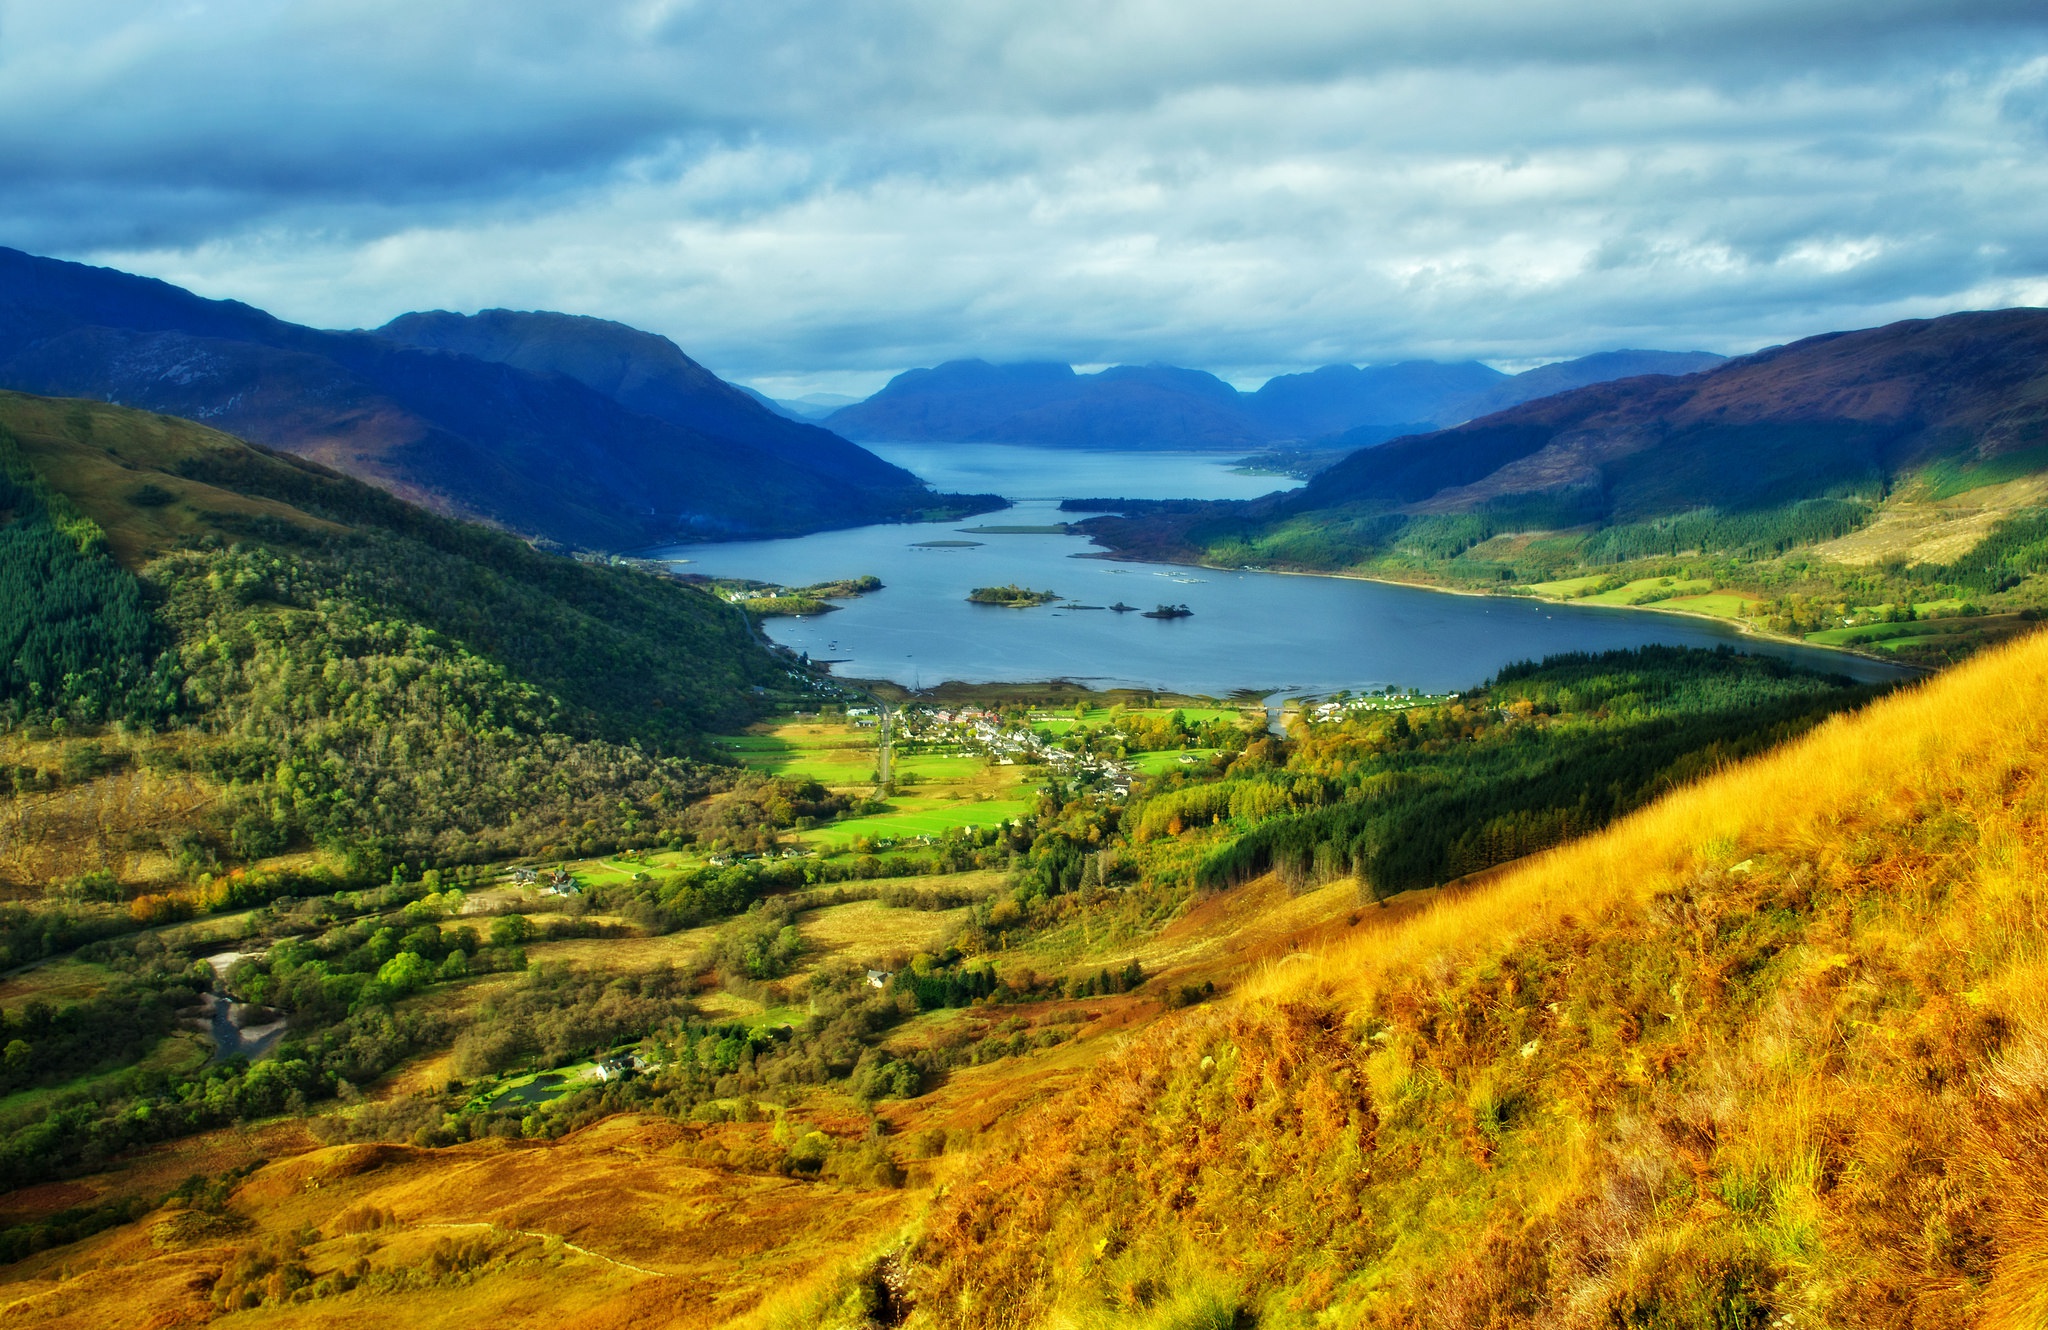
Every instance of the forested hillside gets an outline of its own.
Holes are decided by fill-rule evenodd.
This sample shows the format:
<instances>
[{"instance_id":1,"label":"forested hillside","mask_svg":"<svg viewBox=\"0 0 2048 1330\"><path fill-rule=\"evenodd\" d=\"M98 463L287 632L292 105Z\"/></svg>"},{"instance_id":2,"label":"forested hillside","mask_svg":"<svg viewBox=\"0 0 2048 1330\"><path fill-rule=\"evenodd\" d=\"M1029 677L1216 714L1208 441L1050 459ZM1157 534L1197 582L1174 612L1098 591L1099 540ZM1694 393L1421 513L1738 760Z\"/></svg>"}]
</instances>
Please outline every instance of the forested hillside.
<instances>
[{"instance_id":1,"label":"forested hillside","mask_svg":"<svg viewBox=\"0 0 2048 1330\"><path fill-rule=\"evenodd\" d=\"M541 553L504 534L428 514L363 484L192 424L97 404L0 393L0 633L10 663L0 701L21 781L62 757L88 786L98 767L184 773L219 792L194 825L163 828L179 854L214 862L248 861L294 848L321 847L377 873L390 861L461 863L552 845L649 843L677 834L689 805L727 778L701 765L698 738L707 727L744 721L758 704L752 689L795 686L750 636L737 611L671 578ZM119 870L127 860L117 838L82 868Z\"/></svg>"}]
</instances>

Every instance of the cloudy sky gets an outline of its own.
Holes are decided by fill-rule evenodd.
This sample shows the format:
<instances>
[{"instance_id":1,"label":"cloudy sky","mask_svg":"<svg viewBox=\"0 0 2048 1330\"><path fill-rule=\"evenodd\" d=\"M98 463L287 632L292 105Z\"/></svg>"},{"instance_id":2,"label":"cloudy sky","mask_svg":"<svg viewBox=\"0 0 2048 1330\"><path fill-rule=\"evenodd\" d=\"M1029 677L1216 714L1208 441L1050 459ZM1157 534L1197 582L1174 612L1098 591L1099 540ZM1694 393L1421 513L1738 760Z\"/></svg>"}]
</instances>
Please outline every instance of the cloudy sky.
<instances>
[{"instance_id":1,"label":"cloudy sky","mask_svg":"<svg viewBox=\"0 0 2048 1330\"><path fill-rule=\"evenodd\" d=\"M1245 382L1327 362L1478 356L1512 366L1621 345L1741 351L1810 333L1962 308L2048 302L2048 7L2035 0L1353 0L1349 3L1223 0L490 0L0 0L0 244L140 271L321 326L370 326L411 308L552 308L612 317L668 334L715 370L783 392L871 389L894 370L960 356L1196 364Z\"/></svg>"}]
</instances>

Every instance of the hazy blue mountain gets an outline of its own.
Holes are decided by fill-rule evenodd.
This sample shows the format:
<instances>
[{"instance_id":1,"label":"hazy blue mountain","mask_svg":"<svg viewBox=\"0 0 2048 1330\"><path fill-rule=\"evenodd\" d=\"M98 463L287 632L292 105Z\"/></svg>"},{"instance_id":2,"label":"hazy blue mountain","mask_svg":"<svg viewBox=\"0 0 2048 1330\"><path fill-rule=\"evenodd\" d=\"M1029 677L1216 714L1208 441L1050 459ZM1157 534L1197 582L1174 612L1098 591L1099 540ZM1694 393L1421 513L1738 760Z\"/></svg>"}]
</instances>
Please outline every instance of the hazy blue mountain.
<instances>
[{"instance_id":1,"label":"hazy blue mountain","mask_svg":"<svg viewBox=\"0 0 2048 1330\"><path fill-rule=\"evenodd\" d=\"M1477 418L1526 402L1589 385L1649 374L1681 376L1709 369L1726 362L1726 357L1704 351L1678 352L1647 350L1617 350L1536 367L1491 386L1458 404L1458 415L1451 419L1434 417L1434 423L1446 425Z\"/></svg>"},{"instance_id":2,"label":"hazy blue mountain","mask_svg":"<svg viewBox=\"0 0 2048 1330\"><path fill-rule=\"evenodd\" d=\"M1381 366L1329 365L1307 373L1275 376L1248 398L1253 412L1273 430L1275 439L1315 439L1363 426L1428 425L1439 421L1448 409L1515 380L1477 361L1454 362L1411 361Z\"/></svg>"},{"instance_id":3,"label":"hazy blue mountain","mask_svg":"<svg viewBox=\"0 0 2048 1330\"><path fill-rule=\"evenodd\" d=\"M726 390L666 342L600 322L591 346L509 341L497 348L504 355L551 361L542 371L450 350L425 350L367 332L330 332L292 325L239 302L209 300L153 279L0 249L0 386L49 395L88 397L196 419L259 443L316 460L443 511L586 547L629 548L686 535L717 537L783 534L906 517L940 502L915 478L820 430L790 425ZM594 378L667 414L636 410L553 365ZM706 412L692 416L692 394Z\"/></svg>"},{"instance_id":4,"label":"hazy blue mountain","mask_svg":"<svg viewBox=\"0 0 2048 1330\"><path fill-rule=\"evenodd\" d=\"M833 412L825 421L831 428L855 439L915 441L954 441L1045 442L1039 439L1020 438L1004 427L1016 415L1077 396L1078 377L1069 365L1046 363L996 365L972 358L900 373L872 397Z\"/></svg>"},{"instance_id":5,"label":"hazy blue mountain","mask_svg":"<svg viewBox=\"0 0 2048 1330\"><path fill-rule=\"evenodd\" d=\"M1436 428L1583 384L1646 373L1687 373L1721 361L1708 353L1623 352L1594 355L1509 376L1478 362L1412 361L1380 366L1329 365L1310 372L1274 377L1254 393L1242 393L1209 373L1167 366L1120 366L1084 376L1058 363L991 364L981 360L956 361L900 374L875 395L826 417L831 427L854 439L986 442L1081 448L1244 450L1307 442L1326 448L1357 448Z\"/></svg>"},{"instance_id":6,"label":"hazy blue mountain","mask_svg":"<svg viewBox=\"0 0 2048 1330\"><path fill-rule=\"evenodd\" d=\"M763 394L753 393L772 403L775 409L795 419L810 421L821 421L840 408L857 403L863 399L855 395L828 393L814 393L791 399L767 399Z\"/></svg>"}]
</instances>

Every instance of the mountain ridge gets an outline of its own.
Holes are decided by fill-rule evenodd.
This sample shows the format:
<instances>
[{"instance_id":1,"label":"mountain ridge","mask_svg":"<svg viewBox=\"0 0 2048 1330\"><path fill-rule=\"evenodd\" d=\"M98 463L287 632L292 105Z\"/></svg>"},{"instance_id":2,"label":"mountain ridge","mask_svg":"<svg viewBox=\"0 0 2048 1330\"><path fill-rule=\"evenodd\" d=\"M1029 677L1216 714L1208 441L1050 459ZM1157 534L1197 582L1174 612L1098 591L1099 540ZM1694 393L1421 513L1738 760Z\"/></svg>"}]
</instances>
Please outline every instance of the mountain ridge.
<instances>
[{"instance_id":1,"label":"mountain ridge","mask_svg":"<svg viewBox=\"0 0 2048 1330\"><path fill-rule=\"evenodd\" d=\"M852 437L883 441L989 442L1079 448L1250 450L1280 443L1304 443L1324 451L1370 446L1395 435L1454 423L1490 409L1589 382L1630 374L1697 372L1724 359L1706 352L1617 351L1546 365L1512 377L1479 362L1412 361L1374 366L1329 365L1304 373L1275 376L1254 392L1241 392L1207 372L1164 365L1116 366L1085 376L1056 361L1000 364L967 359L904 372L869 399L831 412L825 421Z\"/></svg>"},{"instance_id":2,"label":"mountain ridge","mask_svg":"<svg viewBox=\"0 0 2048 1330\"><path fill-rule=\"evenodd\" d=\"M674 539L772 535L914 517L933 509L979 511L995 501L936 496L915 477L822 430L786 421L723 388L664 340L597 320L565 326L631 341L643 353L655 342L673 352L668 380L645 374L629 386L669 418L637 410L556 368L589 364L559 338L542 368L405 344L370 332L328 332L294 325L238 302L211 301L154 279L0 249L0 385L45 395L93 397L203 421L379 484L413 502L572 545L622 549ZM702 428L687 422L692 405L711 408ZM490 350L472 330L469 343Z\"/></svg>"}]
</instances>

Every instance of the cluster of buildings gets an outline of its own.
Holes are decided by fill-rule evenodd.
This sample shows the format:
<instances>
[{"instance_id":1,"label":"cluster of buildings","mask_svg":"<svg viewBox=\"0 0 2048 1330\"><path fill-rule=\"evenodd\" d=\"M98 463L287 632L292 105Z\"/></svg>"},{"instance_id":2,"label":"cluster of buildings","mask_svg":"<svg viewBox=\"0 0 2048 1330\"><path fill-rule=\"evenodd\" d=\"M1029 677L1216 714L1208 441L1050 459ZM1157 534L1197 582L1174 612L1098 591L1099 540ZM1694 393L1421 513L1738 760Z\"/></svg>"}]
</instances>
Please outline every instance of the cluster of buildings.
<instances>
[{"instance_id":1,"label":"cluster of buildings","mask_svg":"<svg viewBox=\"0 0 2048 1330\"><path fill-rule=\"evenodd\" d=\"M1328 701L1303 709L1303 717L1313 722L1327 722L1341 720L1360 713L1408 710L1420 706L1439 704L1448 701L1453 695L1427 695L1411 693L1404 694L1382 694Z\"/></svg>"},{"instance_id":2,"label":"cluster of buildings","mask_svg":"<svg viewBox=\"0 0 2048 1330\"><path fill-rule=\"evenodd\" d=\"M989 755L999 765L1044 765L1067 779L1081 776L1097 778L1104 790L1120 800L1128 796L1133 776L1132 770L1116 760L1098 755L1074 752L1047 742L1030 728L1006 725L995 712L973 707L956 709L918 709L905 711L901 717L902 736L928 742L957 742L964 750Z\"/></svg>"}]
</instances>

